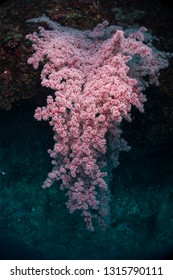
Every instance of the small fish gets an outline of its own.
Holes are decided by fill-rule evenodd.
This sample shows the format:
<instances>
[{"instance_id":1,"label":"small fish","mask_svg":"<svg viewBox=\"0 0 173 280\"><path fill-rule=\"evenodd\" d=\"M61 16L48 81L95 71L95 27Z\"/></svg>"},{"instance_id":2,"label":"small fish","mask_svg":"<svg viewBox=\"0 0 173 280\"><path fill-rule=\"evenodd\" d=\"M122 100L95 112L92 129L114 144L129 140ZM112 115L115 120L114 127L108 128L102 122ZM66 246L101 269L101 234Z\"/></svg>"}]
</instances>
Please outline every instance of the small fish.
<instances>
[{"instance_id":1,"label":"small fish","mask_svg":"<svg viewBox=\"0 0 173 280\"><path fill-rule=\"evenodd\" d=\"M1 169L0 172L2 175L6 175L8 174L3 171Z\"/></svg>"}]
</instances>

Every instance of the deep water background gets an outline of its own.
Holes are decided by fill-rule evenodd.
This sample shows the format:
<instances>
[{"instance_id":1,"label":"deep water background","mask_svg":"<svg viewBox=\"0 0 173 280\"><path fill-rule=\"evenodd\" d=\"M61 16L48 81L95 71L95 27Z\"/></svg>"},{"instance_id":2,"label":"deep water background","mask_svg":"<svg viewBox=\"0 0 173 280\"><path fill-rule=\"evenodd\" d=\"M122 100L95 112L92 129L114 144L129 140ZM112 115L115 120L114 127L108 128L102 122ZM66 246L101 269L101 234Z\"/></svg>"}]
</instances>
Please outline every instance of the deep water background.
<instances>
[{"instance_id":1,"label":"deep water background","mask_svg":"<svg viewBox=\"0 0 173 280\"><path fill-rule=\"evenodd\" d=\"M172 134L164 140L159 138L158 143L149 144L149 135L150 128L156 127L157 120L152 120L152 114L158 113L159 105L156 99L154 104L154 97L146 103L146 111L143 115L133 109L134 123L123 123L124 137L133 148L128 152L120 154L120 166L113 171L113 178L110 184L111 197L110 210L111 215L109 228L103 233L97 226L94 232L87 232L82 217L77 213L70 215L65 206L66 199L63 191L59 190L57 182L50 189L44 190L40 187L51 168L50 160L46 150L53 146L51 126L44 122L38 122L33 118L35 107L33 100L16 103L10 111L0 111L0 169L7 174L0 173L0 259L7 259L163 259L170 258L173 251L173 169ZM150 102L155 106L153 110ZM158 90L154 88L153 92Z\"/></svg>"}]
</instances>

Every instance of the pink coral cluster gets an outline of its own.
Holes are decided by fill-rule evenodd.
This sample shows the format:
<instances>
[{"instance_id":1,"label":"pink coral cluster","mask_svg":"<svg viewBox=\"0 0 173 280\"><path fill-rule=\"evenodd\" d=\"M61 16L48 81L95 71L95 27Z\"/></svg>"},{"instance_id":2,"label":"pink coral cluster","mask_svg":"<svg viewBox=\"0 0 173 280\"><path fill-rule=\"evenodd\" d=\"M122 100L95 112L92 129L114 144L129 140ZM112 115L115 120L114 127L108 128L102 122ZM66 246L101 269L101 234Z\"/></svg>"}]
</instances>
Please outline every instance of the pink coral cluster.
<instances>
[{"instance_id":1,"label":"pink coral cluster","mask_svg":"<svg viewBox=\"0 0 173 280\"><path fill-rule=\"evenodd\" d=\"M32 19L28 22L38 22L45 21L54 30L49 30L39 27L39 32L27 35L27 39L33 42L34 54L27 60L36 70L40 62L44 62L41 74L42 85L54 90L54 96L47 96L47 106L36 109L35 119L48 121L53 128L55 144L52 150L48 150L52 161L53 169L49 174L43 185L43 188L50 187L55 180L61 180L61 189L65 190L68 197L67 206L71 213L78 209L84 217L88 230L94 230L92 218L97 217L102 220L106 219L100 201L107 201L105 194L107 190L111 168L117 166L120 151L129 149L125 140L121 138L121 132L120 125L123 118L131 122L130 112L133 104L143 113L143 103L147 100L141 92L151 83L158 84L159 70L168 66L167 55L159 51L144 43L146 28L134 32L124 31L115 26L108 26L107 22L98 25L93 31L89 30L83 31L65 27L51 21L45 17ZM149 76L149 83L144 79Z\"/></svg>"}]
</instances>

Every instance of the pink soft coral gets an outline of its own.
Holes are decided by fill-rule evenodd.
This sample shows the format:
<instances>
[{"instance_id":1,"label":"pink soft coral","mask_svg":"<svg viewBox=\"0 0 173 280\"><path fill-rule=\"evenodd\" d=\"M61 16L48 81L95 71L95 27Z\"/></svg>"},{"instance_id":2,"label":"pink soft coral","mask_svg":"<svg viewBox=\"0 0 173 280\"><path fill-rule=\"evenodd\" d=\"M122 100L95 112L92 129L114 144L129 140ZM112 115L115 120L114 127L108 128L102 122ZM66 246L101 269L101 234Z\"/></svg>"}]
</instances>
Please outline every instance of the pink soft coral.
<instances>
[{"instance_id":1,"label":"pink soft coral","mask_svg":"<svg viewBox=\"0 0 173 280\"><path fill-rule=\"evenodd\" d=\"M35 116L36 120L46 120L53 127L55 144L53 150L48 151L52 159L53 169L44 183L43 188L51 186L55 180L62 180L61 189L65 190L68 197L67 206L71 213L78 209L82 214L89 230L94 230L92 218L97 217L103 222L105 218L108 199L107 190L111 169L117 165L120 151L129 149L126 142L121 137L120 124L123 118L131 122L130 112L133 104L143 113L143 104L146 99L142 92L149 85L143 78L148 75L150 83L158 84L159 70L168 66L167 54L159 51L144 43L144 36L145 28L132 32L126 30L125 32L115 26L108 26L107 22L98 25L94 30L81 31L65 27L51 21L45 17L29 20L31 22L45 21L54 30L46 30L40 26L38 33L28 34L27 38L33 42L34 55L27 62L37 69L41 61L44 65L41 74L42 85L55 91L54 96L47 96L47 106L36 109Z\"/></svg>"}]
</instances>

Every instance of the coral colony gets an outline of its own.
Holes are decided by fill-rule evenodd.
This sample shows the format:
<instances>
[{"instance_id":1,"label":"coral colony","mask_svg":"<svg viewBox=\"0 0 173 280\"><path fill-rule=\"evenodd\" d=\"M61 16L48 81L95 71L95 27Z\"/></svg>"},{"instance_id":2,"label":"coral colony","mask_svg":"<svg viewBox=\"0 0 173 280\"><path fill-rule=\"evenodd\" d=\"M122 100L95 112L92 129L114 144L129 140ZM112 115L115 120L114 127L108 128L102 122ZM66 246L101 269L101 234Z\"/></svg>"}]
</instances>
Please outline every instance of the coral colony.
<instances>
[{"instance_id":1,"label":"coral colony","mask_svg":"<svg viewBox=\"0 0 173 280\"><path fill-rule=\"evenodd\" d=\"M107 222L109 195L108 185L111 175L111 170L118 165L119 151L129 151L127 143L121 136L122 132L120 126L123 119L131 122L131 111L132 105L138 108L140 112L144 111L143 105L146 99L142 92L151 84L158 85L159 70L168 67L169 53L161 52L153 47L151 34L143 27L136 30L127 29L123 31L121 27L109 26L107 21L97 25L93 30L87 30L83 31L62 26L52 21L47 16L31 19L26 22L46 22L51 30L45 30L42 26L37 33L30 34L25 37L31 41L34 52L28 61L36 70L42 61L41 81L43 87L54 89L54 96L47 96L47 105L43 108L38 107L35 112L35 117L38 121L42 120L48 121L54 132L54 138L55 144L52 150L48 150L54 167L43 184L43 188L49 187L57 180L61 181L60 188L65 191L68 198L66 205L71 214L76 210L80 211L89 230L94 230L93 218L103 225Z\"/></svg>"}]
</instances>

